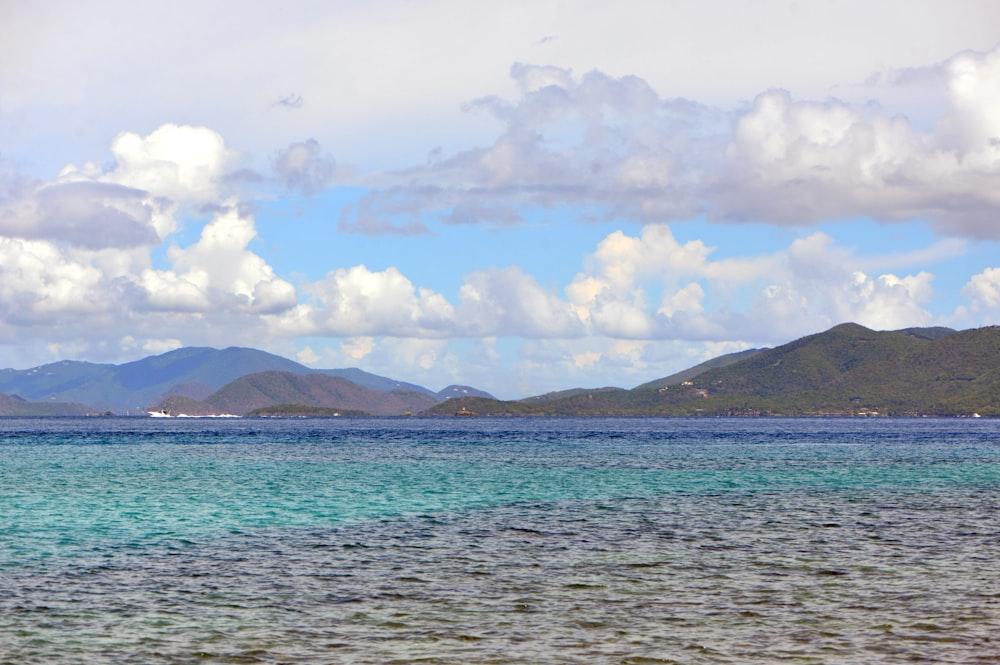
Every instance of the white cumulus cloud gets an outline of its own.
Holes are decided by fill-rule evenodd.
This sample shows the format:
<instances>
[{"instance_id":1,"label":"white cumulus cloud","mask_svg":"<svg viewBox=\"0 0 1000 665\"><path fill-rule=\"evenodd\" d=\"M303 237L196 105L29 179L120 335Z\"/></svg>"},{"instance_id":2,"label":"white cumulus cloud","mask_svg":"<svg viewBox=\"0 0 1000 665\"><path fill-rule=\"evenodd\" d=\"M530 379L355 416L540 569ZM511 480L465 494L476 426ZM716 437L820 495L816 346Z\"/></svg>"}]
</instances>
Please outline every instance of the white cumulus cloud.
<instances>
[{"instance_id":1,"label":"white cumulus cloud","mask_svg":"<svg viewBox=\"0 0 1000 665\"><path fill-rule=\"evenodd\" d=\"M444 223L518 224L529 207L590 206L591 217L644 222L682 221L704 215L720 221L803 226L864 216L887 221L928 221L944 236L998 238L995 212L1000 203L1000 47L982 53L965 52L933 67L937 75L925 77L941 110L932 126L915 125L906 107L895 109L837 99L801 100L784 90L761 91L747 108L721 109L661 94L642 78L591 71L579 76L559 67L517 64L510 71L519 94L513 101L490 95L472 102L468 108L494 116L504 127L493 142L390 174L380 173L363 205L345 212L344 228L373 234L405 232L433 212Z\"/></svg>"},{"instance_id":2,"label":"white cumulus cloud","mask_svg":"<svg viewBox=\"0 0 1000 665\"><path fill-rule=\"evenodd\" d=\"M1000 314L1000 268L994 267L988 267L981 272L971 277L962 290L962 294L968 299L969 305L960 309L959 317L963 319L970 319L976 323L994 322Z\"/></svg>"},{"instance_id":3,"label":"white cumulus cloud","mask_svg":"<svg viewBox=\"0 0 1000 665\"><path fill-rule=\"evenodd\" d=\"M378 335L390 335L399 337L442 336L451 331L454 324L454 308L445 298L429 289L417 287L396 268L391 267L383 271L372 271L362 264L349 268L341 268L331 272L324 278L310 284L306 289L310 301L285 314L281 321L282 329L292 334L326 335L336 337L356 337Z\"/></svg>"},{"instance_id":4,"label":"white cumulus cloud","mask_svg":"<svg viewBox=\"0 0 1000 665\"><path fill-rule=\"evenodd\" d=\"M837 101L795 101L787 91L770 91L757 96L752 108L738 119L726 155L724 174L710 189L722 202L708 211L720 219L751 219L765 223L800 224L864 215L887 220L930 220L941 234L996 238L1000 232L995 214L1000 204L1000 70L1000 47L987 53L962 53L939 66L947 89L939 91L947 109L929 131L917 130L903 114L892 115L876 105L859 106Z\"/></svg>"},{"instance_id":5,"label":"white cumulus cloud","mask_svg":"<svg viewBox=\"0 0 1000 665\"><path fill-rule=\"evenodd\" d=\"M173 302L179 297L169 289L174 285L179 285L193 296L197 293L204 303L223 306L230 302L262 314L270 314L293 307L298 299L293 285L278 276L262 257L246 248L256 235L255 225L251 216L235 205L229 205L218 212L213 220L204 226L199 241L188 247L172 246L167 253L173 269L147 281L147 286L160 282L157 289L148 291L152 302Z\"/></svg>"},{"instance_id":6,"label":"white cumulus cloud","mask_svg":"<svg viewBox=\"0 0 1000 665\"><path fill-rule=\"evenodd\" d=\"M223 178L236 160L236 155L226 147L222 136L210 128L166 123L144 137L132 132L123 132L114 139L110 148L117 165L104 179L148 192L155 196L165 197L179 203L206 203L218 201Z\"/></svg>"},{"instance_id":7,"label":"white cumulus cloud","mask_svg":"<svg viewBox=\"0 0 1000 665\"><path fill-rule=\"evenodd\" d=\"M533 337L572 337L582 333L581 323L569 305L555 294L542 288L535 278L514 267L481 271L467 275L459 293L458 316L461 328L467 336L482 337L508 336Z\"/></svg>"}]
</instances>

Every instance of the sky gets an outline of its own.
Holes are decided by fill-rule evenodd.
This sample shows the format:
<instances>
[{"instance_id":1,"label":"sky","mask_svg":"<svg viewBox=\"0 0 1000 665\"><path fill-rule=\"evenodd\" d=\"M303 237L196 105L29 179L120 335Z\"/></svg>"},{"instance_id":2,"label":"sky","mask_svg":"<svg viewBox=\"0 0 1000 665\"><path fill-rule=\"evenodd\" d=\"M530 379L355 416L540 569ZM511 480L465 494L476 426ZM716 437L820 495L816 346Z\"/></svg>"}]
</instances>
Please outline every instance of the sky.
<instances>
[{"instance_id":1,"label":"sky","mask_svg":"<svg viewBox=\"0 0 1000 665\"><path fill-rule=\"evenodd\" d=\"M634 387L725 353L782 344L850 320L880 331L930 325L963 329L1000 324L1000 4L992 0L704 0L699 2L555 0L401 0L94 2L0 0L0 367L23 369L64 359L120 363L186 346L252 346L319 368L355 367L436 390L464 383L509 400L575 387Z\"/></svg>"}]
</instances>

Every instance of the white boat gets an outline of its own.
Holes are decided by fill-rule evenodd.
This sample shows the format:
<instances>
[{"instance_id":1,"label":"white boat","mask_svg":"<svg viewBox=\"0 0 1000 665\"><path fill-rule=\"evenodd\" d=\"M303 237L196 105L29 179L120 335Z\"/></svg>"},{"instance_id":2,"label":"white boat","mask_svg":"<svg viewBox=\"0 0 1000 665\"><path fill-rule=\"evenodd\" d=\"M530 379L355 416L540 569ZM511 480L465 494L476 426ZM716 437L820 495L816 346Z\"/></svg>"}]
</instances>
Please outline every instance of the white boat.
<instances>
[{"instance_id":1,"label":"white boat","mask_svg":"<svg viewBox=\"0 0 1000 665\"><path fill-rule=\"evenodd\" d=\"M148 411L148 416L154 418L168 418L173 417L165 410L160 410L158 411Z\"/></svg>"}]
</instances>

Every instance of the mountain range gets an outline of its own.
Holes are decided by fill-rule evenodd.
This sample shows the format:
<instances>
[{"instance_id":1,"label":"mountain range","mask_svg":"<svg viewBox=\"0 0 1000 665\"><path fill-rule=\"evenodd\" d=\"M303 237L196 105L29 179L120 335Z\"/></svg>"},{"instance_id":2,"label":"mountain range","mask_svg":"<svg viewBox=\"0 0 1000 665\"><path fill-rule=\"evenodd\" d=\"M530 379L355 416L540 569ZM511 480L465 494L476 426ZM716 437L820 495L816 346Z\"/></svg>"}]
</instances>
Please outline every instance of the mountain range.
<instances>
[{"instance_id":1,"label":"mountain range","mask_svg":"<svg viewBox=\"0 0 1000 665\"><path fill-rule=\"evenodd\" d=\"M170 398L201 402L226 386L246 376L264 373L280 373L296 376L336 378L354 388L364 390L370 402L395 405L398 400L386 400L385 396L396 393L411 394L413 402L397 412L420 410L456 395L491 396L487 393L465 386L450 386L437 393L421 386L372 374L356 368L334 369L312 369L286 358L255 349L235 347L220 350L203 347L187 347L119 365L71 361L61 361L25 370L0 369L0 392L14 401L0 399L0 415L65 415L91 413L142 414ZM384 413L386 408L362 408L369 413Z\"/></svg>"},{"instance_id":2,"label":"mountain range","mask_svg":"<svg viewBox=\"0 0 1000 665\"><path fill-rule=\"evenodd\" d=\"M877 332L850 322L772 349L751 350L717 358L680 373L630 389L575 390L512 402L469 398L430 408L429 413L440 413L457 408L480 414L563 415L661 415L678 416L769 415L808 416L839 415L938 415L945 416L1000 415L1000 329L996 326L958 332L947 328L918 328Z\"/></svg>"},{"instance_id":3,"label":"mountain range","mask_svg":"<svg viewBox=\"0 0 1000 665\"><path fill-rule=\"evenodd\" d=\"M850 322L770 349L753 349L719 357L669 376L631 388L576 388L513 401L502 401L469 386L451 386L438 392L355 369L313 370L283 357L252 349L185 348L119 366L65 361L26 370L0 370L0 415L68 415L86 413L144 413L148 409L193 415L473 414L491 415L1000 415L1000 327L959 331L939 327L877 332Z\"/></svg>"}]
</instances>

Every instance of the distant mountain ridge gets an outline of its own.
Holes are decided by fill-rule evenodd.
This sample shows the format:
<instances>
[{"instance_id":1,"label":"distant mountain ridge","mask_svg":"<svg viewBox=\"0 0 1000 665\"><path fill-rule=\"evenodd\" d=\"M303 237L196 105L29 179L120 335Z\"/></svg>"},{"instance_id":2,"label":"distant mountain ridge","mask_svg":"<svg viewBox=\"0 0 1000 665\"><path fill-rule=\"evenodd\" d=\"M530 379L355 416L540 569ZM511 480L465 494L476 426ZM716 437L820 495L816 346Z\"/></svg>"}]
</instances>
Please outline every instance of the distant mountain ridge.
<instances>
[{"instance_id":1,"label":"distant mountain ridge","mask_svg":"<svg viewBox=\"0 0 1000 665\"><path fill-rule=\"evenodd\" d=\"M421 386L375 375L356 368L334 369L312 369L286 358L255 349L232 347L220 350L204 347L187 347L119 365L69 361L62 361L24 370L0 369L0 393L17 397L31 403L75 403L89 411L109 411L122 414L139 412L169 396L179 396L199 400L228 384L246 375L269 371L286 372L298 375L315 374L343 378L357 385L373 391L386 393L396 390L409 390L433 397L437 394Z\"/></svg>"},{"instance_id":2,"label":"distant mountain ridge","mask_svg":"<svg viewBox=\"0 0 1000 665\"><path fill-rule=\"evenodd\" d=\"M18 397L0 393L0 415L11 416L74 416L91 414L90 410L84 405L60 402L48 403L30 402Z\"/></svg>"},{"instance_id":3,"label":"distant mountain ridge","mask_svg":"<svg viewBox=\"0 0 1000 665\"><path fill-rule=\"evenodd\" d=\"M451 385L435 394L442 401L454 398L465 397L477 397L494 398L489 393L469 386L459 385Z\"/></svg>"},{"instance_id":4,"label":"distant mountain ridge","mask_svg":"<svg viewBox=\"0 0 1000 665\"><path fill-rule=\"evenodd\" d=\"M394 389L381 391L359 385L341 376L333 376L323 373L300 375L287 372L267 371L244 376L201 398L193 398L180 392L169 396L153 408L174 415L212 415L225 414L238 415L261 414L309 415L324 414L411 415L421 413L441 402L451 399L472 397L495 400L489 393L467 386L451 385L435 394L410 388L408 384L398 382L378 383Z\"/></svg>"},{"instance_id":5,"label":"distant mountain ridge","mask_svg":"<svg viewBox=\"0 0 1000 665\"><path fill-rule=\"evenodd\" d=\"M918 328L878 332L850 322L772 349L757 350L710 361L689 370L627 390L574 390L539 398L507 402L471 398L434 406L428 413L447 413L463 409L481 414L558 415L771 415L810 416L879 415L1000 416L1000 326L961 331L944 328Z\"/></svg>"},{"instance_id":6,"label":"distant mountain ridge","mask_svg":"<svg viewBox=\"0 0 1000 665\"><path fill-rule=\"evenodd\" d=\"M284 358L251 349L184 349L120 366L66 361L24 371L0 371L0 393L12 385L25 392L0 396L0 414L38 415L100 410L99 404L56 400L58 396L111 394L131 389L130 398L159 391L155 399L171 411L193 415L228 413L306 414L365 413L376 415L416 414L543 415L866 415L905 415L1000 416L1000 326L958 331L945 328L916 328L879 332L849 322L771 349L754 349L719 357L672 375L631 388L570 389L514 401L502 401L468 386L450 386L439 393L357 370L311 370ZM224 378L240 375L221 385Z\"/></svg>"},{"instance_id":7,"label":"distant mountain ridge","mask_svg":"<svg viewBox=\"0 0 1000 665\"><path fill-rule=\"evenodd\" d=\"M403 388L385 392L367 388L342 377L322 374L300 375L284 372L266 372L244 376L227 385L205 400L224 412L245 414L253 410L278 404L292 404L365 411L375 415L398 415L423 411L439 401L435 396L426 392Z\"/></svg>"}]
</instances>

